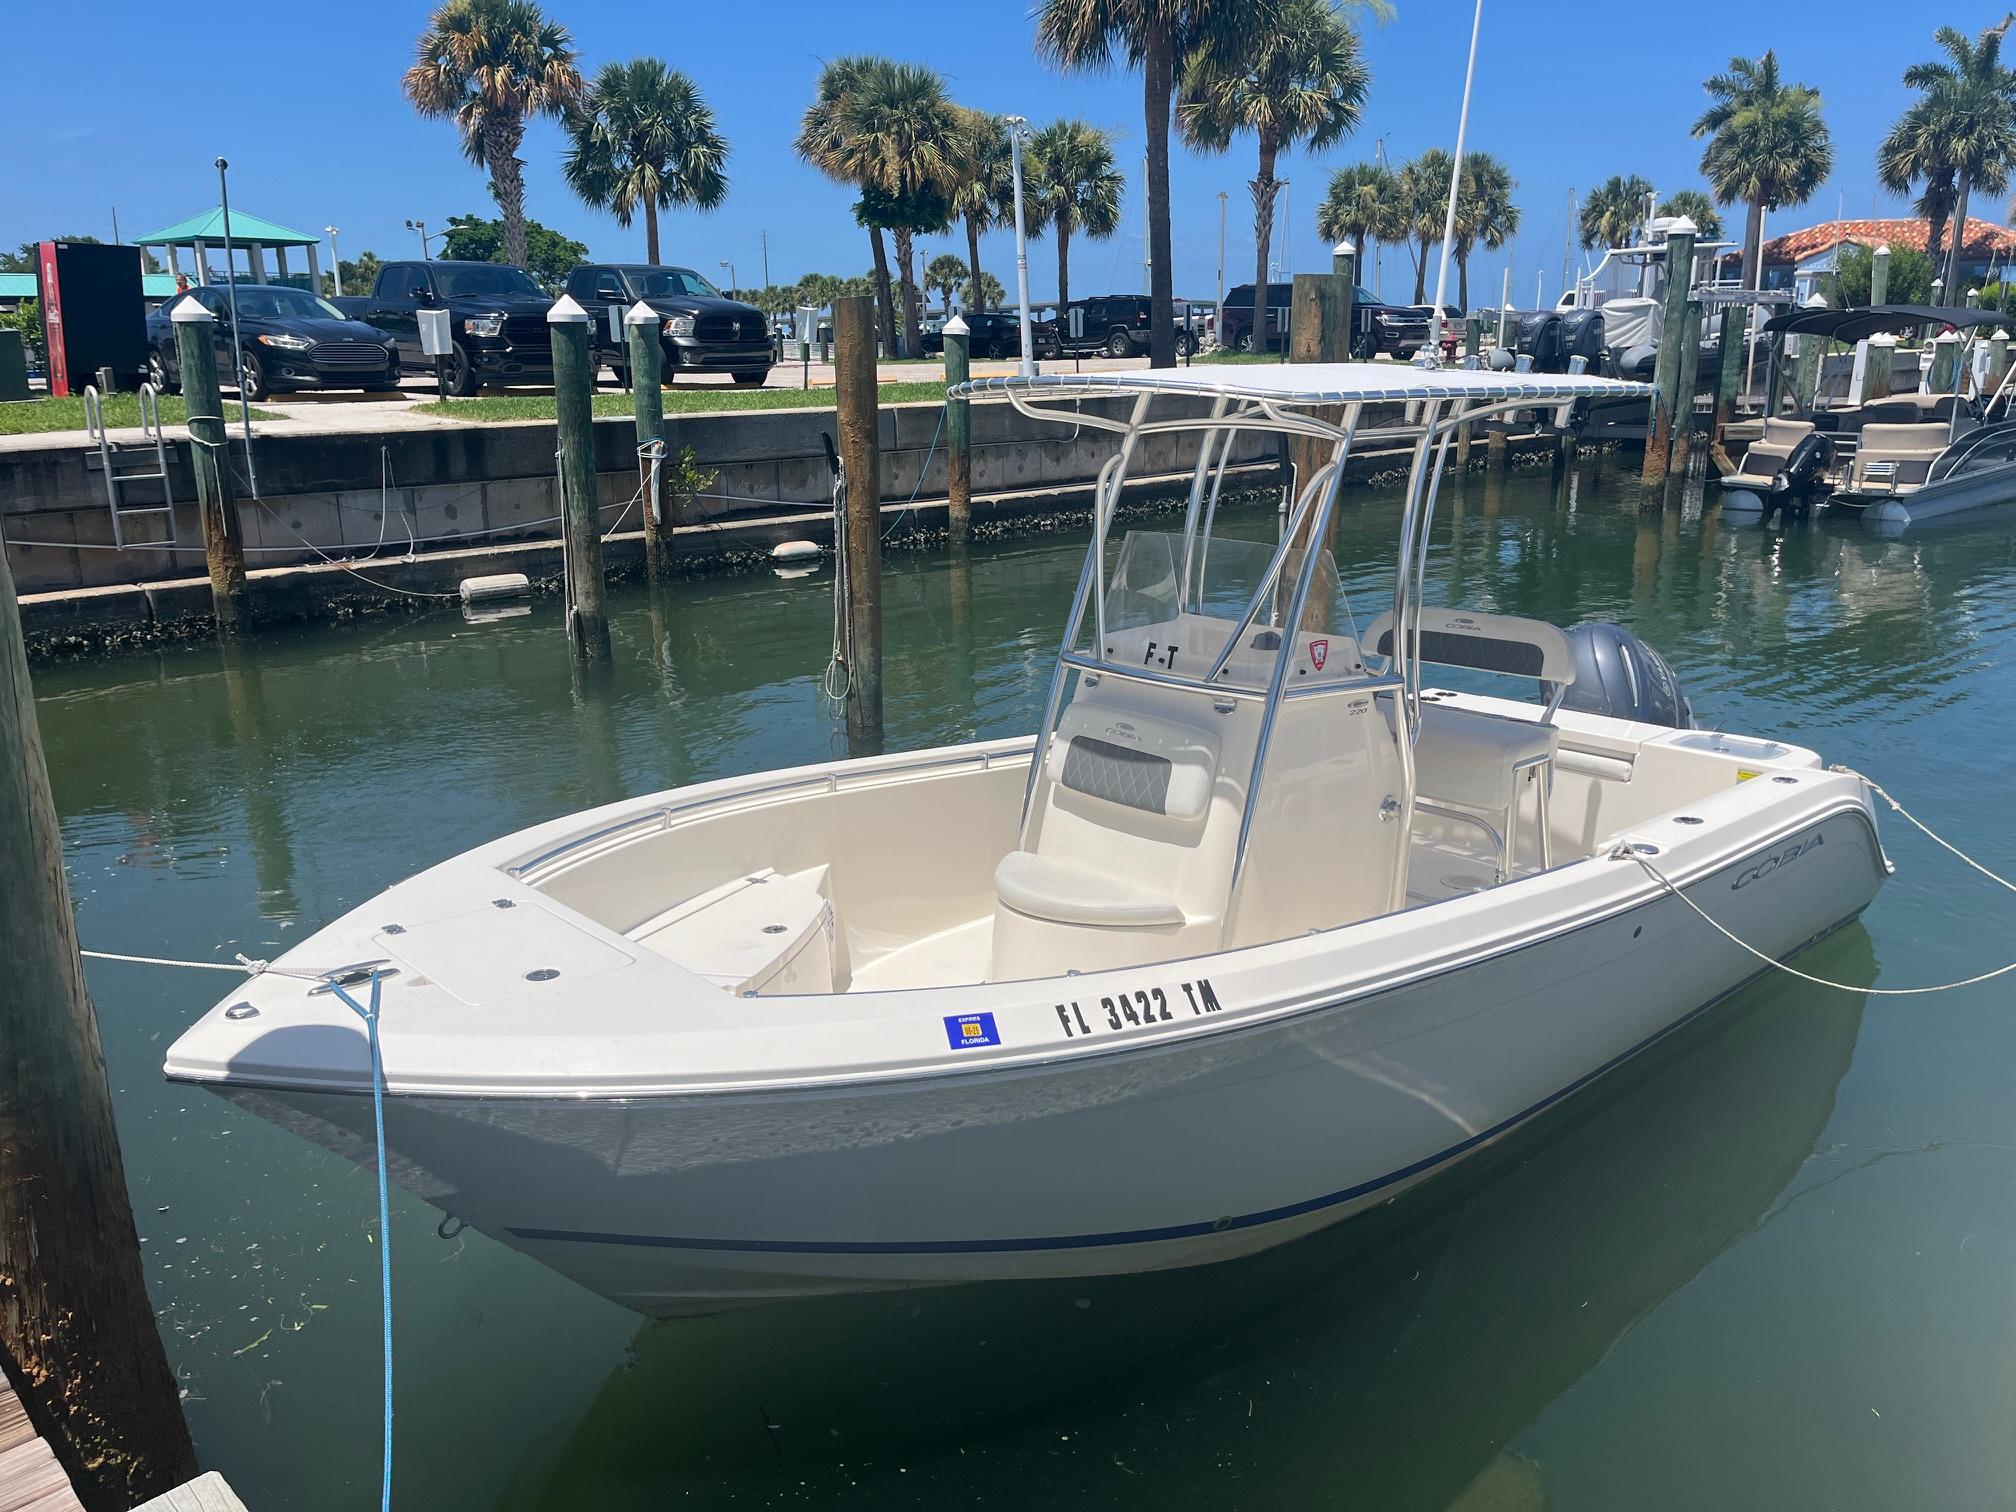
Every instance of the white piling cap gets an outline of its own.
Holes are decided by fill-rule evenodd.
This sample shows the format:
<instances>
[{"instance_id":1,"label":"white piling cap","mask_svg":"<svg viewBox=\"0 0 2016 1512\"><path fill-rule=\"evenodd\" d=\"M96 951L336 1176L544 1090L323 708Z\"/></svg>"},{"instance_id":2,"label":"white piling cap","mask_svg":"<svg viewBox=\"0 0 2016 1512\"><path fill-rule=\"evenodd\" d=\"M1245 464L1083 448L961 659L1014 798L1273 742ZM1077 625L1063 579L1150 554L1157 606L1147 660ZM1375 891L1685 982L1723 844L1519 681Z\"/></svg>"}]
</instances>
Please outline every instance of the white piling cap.
<instances>
[{"instance_id":1,"label":"white piling cap","mask_svg":"<svg viewBox=\"0 0 2016 1512\"><path fill-rule=\"evenodd\" d=\"M214 322L215 316L197 300L187 299L178 304L170 317L171 323L207 323Z\"/></svg>"},{"instance_id":2,"label":"white piling cap","mask_svg":"<svg viewBox=\"0 0 2016 1512\"><path fill-rule=\"evenodd\" d=\"M588 323L591 317L587 311L570 296L565 294L550 307L546 318L549 324L574 323Z\"/></svg>"},{"instance_id":3,"label":"white piling cap","mask_svg":"<svg viewBox=\"0 0 2016 1512\"><path fill-rule=\"evenodd\" d=\"M969 334L970 328L963 319L963 315L956 314L942 327L942 334L950 336L964 336Z\"/></svg>"},{"instance_id":4,"label":"white piling cap","mask_svg":"<svg viewBox=\"0 0 2016 1512\"><path fill-rule=\"evenodd\" d=\"M1698 234L1699 227L1690 217L1683 215L1669 222L1666 228L1669 237L1676 234L1682 234L1692 236Z\"/></svg>"},{"instance_id":5,"label":"white piling cap","mask_svg":"<svg viewBox=\"0 0 2016 1512\"><path fill-rule=\"evenodd\" d=\"M1873 256L1888 257L1891 255L1891 249L1886 241L1877 245L1873 251Z\"/></svg>"},{"instance_id":6,"label":"white piling cap","mask_svg":"<svg viewBox=\"0 0 2016 1512\"><path fill-rule=\"evenodd\" d=\"M658 324L663 317L647 303L640 299L625 312L624 323L630 326L646 326Z\"/></svg>"},{"instance_id":7,"label":"white piling cap","mask_svg":"<svg viewBox=\"0 0 2016 1512\"><path fill-rule=\"evenodd\" d=\"M2008 331L1998 327L1992 334L1990 340L1998 340L2006 342L2011 338Z\"/></svg>"},{"instance_id":8,"label":"white piling cap","mask_svg":"<svg viewBox=\"0 0 2016 1512\"><path fill-rule=\"evenodd\" d=\"M1348 256L1355 255L1357 249L1355 245L1348 237L1339 241L1332 249L1334 256Z\"/></svg>"}]
</instances>

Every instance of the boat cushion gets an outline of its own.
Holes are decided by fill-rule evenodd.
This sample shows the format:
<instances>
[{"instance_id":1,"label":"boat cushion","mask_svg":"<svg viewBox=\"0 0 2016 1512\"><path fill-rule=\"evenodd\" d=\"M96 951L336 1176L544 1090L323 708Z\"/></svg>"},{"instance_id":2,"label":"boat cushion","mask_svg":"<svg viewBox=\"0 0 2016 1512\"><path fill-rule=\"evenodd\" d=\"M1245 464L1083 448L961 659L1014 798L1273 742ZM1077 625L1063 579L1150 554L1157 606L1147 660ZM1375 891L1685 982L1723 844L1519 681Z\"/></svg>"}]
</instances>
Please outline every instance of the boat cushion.
<instances>
[{"instance_id":1,"label":"boat cushion","mask_svg":"<svg viewBox=\"0 0 2016 1512\"><path fill-rule=\"evenodd\" d=\"M1204 817L1212 795L1218 752L1215 736L1193 727L1095 703L1076 702L1061 716L1046 764L1047 775L1062 788L1124 808L1194 823Z\"/></svg>"},{"instance_id":2,"label":"boat cushion","mask_svg":"<svg viewBox=\"0 0 2016 1512\"><path fill-rule=\"evenodd\" d=\"M1421 733L1415 749L1416 788L1423 796L1471 807L1501 810L1511 807L1517 794L1517 767L1526 762L1552 759L1559 739L1557 727L1480 713L1439 703L1423 702Z\"/></svg>"},{"instance_id":3,"label":"boat cushion","mask_svg":"<svg viewBox=\"0 0 2016 1512\"><path fill-rule=\"evenodd\" d=\"M1870 481L1901 483L1924 481L1931 465L1950 445L1950 433L1947 424L1868 424L1862 428L1860 443L1854 460L1851 487Z\"/></svg>"},{"instance_id":4,"label":"boat cushion","mask_svg":"<svg viewBox=\"0 0 2016 1512\"><path fill-rule=\"evenodd\" d=\"M1799 442L1814 431L1813 423L1771 418L1765 420L1762 435L1747 448L1736 472L1729 475L1724 481L1768 481L1780 471Z\"/></svg>"},{"instance_id":5,"label":"boat cushion","mask_svg":"<svg viewBox=\"0 0 2016 1512\"><path fill-rule=\"evenodd\" d=\"M1021 850L1007 854L995 869L995 884L1000 901L1016 912L1056 922L1115 927L1180 926L1186 918L1173 900L1135 883Z\"/></svg>"}]
</instances>

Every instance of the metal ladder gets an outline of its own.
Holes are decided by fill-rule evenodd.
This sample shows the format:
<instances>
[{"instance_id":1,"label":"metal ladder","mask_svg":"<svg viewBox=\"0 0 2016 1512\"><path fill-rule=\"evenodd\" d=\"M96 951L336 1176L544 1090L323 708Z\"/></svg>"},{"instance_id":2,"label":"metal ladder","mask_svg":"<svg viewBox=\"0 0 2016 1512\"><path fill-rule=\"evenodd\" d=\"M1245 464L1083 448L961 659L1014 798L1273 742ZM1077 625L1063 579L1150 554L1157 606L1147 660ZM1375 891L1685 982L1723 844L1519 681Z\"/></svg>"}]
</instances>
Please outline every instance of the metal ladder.
<instances>
[{"instance_id":1,"label":"metal ladder","mask_svg":"<svg viewBox=\"0 0 2016 1512\"><path fill-rule=\"evenodd\" d=\"M137 395L143 442L152 442L154 471L119 471L115 459L134 454L121 452L109 439L96 386L86 386L83 396L88 432L97 445L109 506L115 548L126 548L123 521L149 515L166 516L165 538L140 544L175 546L178 542L173 492L164 437L158 413L158 396L152 384L142 383ZM144 505L122 505L121 490L132 483L159 482L163 501Z\"/></svg>"}]
</instances>

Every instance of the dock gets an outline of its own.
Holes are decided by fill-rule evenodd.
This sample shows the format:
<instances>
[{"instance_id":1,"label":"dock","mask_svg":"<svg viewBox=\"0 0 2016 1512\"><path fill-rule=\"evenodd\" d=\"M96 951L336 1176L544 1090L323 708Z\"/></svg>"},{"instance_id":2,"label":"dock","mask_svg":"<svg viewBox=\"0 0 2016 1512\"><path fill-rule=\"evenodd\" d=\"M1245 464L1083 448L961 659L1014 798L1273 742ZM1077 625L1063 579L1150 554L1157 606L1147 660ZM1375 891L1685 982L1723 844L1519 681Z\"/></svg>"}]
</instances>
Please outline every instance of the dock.
<instances>
[{"instance_id":1,"label":"dock","mask_svg":"<svg viewBox=\"0 0 2016 1512\"><path fill-rule=\"evenodd\" d=\"M52 1449L36 1432L11 1383L0 1377L0 1512L85 1512ZM220 1473L212 1471L143 1504L134 1512L247 1512Z\"/></svg>"}]
</instances>

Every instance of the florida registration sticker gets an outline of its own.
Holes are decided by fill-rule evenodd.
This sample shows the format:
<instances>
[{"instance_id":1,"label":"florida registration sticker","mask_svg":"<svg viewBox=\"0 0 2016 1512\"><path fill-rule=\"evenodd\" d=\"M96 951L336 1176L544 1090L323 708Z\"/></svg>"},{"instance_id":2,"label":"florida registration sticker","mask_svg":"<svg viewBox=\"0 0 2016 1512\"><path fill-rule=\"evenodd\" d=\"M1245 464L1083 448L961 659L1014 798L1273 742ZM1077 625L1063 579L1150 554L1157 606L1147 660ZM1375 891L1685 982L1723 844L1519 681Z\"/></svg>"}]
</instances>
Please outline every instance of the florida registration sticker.
<instances>
[{"instance_id":1,"label":"florida registration sticker","mask_svg":"<svg viewBox=\"0 0 2016 1512\"><path fill-rule=\"evenodd\" d=\"M943 1021L951 1048L958 1049L997 1045L1001 1043L993 1014L989 1012L944 1017Z\"/></svg>"}]
</instances>

